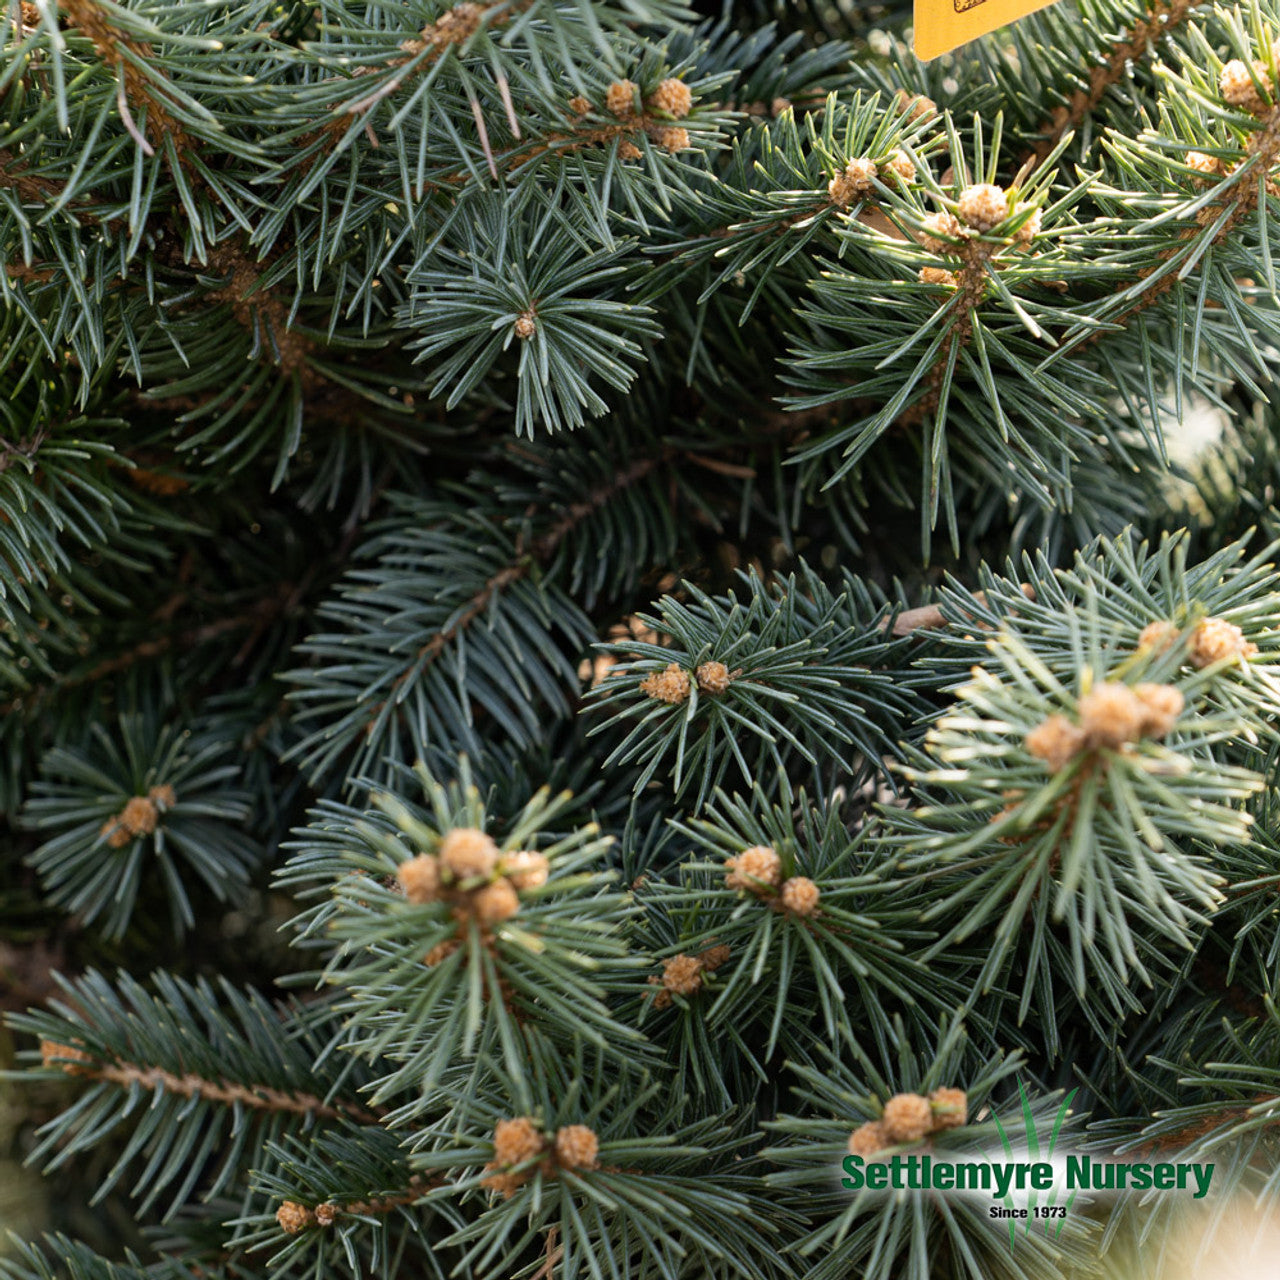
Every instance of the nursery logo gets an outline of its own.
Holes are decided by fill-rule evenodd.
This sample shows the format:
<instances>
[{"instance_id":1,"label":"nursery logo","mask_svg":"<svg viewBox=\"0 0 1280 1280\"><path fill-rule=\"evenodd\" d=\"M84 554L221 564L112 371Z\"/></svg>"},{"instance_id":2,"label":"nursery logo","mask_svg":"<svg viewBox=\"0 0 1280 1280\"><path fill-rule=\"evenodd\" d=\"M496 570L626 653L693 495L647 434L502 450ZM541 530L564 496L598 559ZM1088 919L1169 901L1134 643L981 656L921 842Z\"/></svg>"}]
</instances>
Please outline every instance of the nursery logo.
<instances>
[{"instance_id":1,"label":"nursery logo","mask_svg":"<svg viewBox=\"0 0 1280 1280\"><path fill-rule=\"evenodd\" d=\"M1030 1234L1033 1224L1043 1224L1046 1236L1058 1238L1078 1193L1116 1193L1129 1190L1181 1194L1200 1200L1208 1194L1215 1166L1209 1163L1171 1161L1121 1162L1062 1152L1058 1144L1076 1089L1065 1096L1056 1113L1047 1141L1043 1141L1024 1085L1019 1085L1025 1143L1017 1148L999 1117L991 1115L1001 1141L1001 1151L956 1155L950 1158L927 1155L897 1155L881 1158L850 1154L844 1158L842 1186L849 1190L922 1190L989 1200L989 1219L1007 1222L1012 1250L1021 1222L1024 1235Z\"/></svg>"}]
</instances>

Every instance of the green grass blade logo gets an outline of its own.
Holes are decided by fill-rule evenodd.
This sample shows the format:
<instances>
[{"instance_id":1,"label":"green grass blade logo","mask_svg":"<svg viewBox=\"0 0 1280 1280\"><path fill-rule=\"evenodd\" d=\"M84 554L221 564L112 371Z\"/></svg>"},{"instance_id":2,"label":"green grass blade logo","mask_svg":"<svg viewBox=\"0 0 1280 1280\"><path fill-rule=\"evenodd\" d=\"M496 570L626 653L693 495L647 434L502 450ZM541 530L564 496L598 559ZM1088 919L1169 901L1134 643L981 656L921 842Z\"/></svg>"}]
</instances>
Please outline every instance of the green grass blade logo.
<instances>
[{"instance_id":1,"label":"green grass blade logo","mask_svg":"<svg viewBox=\"0 0 1280 1280\"><path fill-rule=\"evenodd\" d=\"M1032 1106L1024 1084L1020 1080L1019 1090L1028 1155L1031 1161L1038 1162L1041 1158L1038 1128ZM1078 1089L1073 1089L1063 1099L1059 1106L1044 1157L1048 1162L1052 1160L1057 1141ZM1006 1157L1012 1162L1017 1154L998 1115L992 1114ZM1030 1234L1032 1221L1036 1221L1037 1193L1033 1185L1027 1207L1029 1211L1024 1220L1023 1234ZM1044 1219L1045 1233L1056 1239L1065 1224L1065 1216ZM1016 1243L1017 1218L1010 1217L1008 1223L1011 1253ZM1057 1195L1056 1185L1050 1189L1046 1203L1053 1206ZM1004 1202L1011 1212L1015 1207L1013 1195L1005 1194ZM1075 1198L1076 1190L1072 1189L1066 1201L1068 1211Z\"/></svg>"}]
</instances>

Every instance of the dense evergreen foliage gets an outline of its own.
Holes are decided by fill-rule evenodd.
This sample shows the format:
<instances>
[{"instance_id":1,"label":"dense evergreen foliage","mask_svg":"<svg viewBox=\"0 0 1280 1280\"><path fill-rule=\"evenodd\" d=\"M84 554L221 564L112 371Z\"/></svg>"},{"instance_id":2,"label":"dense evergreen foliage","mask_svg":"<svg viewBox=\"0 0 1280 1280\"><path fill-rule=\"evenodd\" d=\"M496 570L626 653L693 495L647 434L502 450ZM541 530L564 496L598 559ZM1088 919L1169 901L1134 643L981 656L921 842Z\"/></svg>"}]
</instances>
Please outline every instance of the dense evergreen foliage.
<instances>
[{"instance_id":1,"label":"dense evergreen foliage","mask_svg":"<svg viewBox=\"0 0 1280 1280\"><path fill-rule=\"evenodd\" d=\"M483 1277L487 1280L928 1280L1170 1275L1190 1258L1246 1245L1280 1209L1280 839L1276 719L1280 712L1280 422L1270 402L1279 349L1280 4L1067 0L927 66L910 54L905 6L657 0L5 1L0 118L0 961L27 1125L15 1144L59 1189L58 1231L0 1256L8 1280ZM976 1200L840 1191L843 1155L991 1150L1010 1126L1047 1131L1070 1095L1065 1136L1094 1155L1165 1152L1215 1163L1214 1194L1201 1205L1143 1194L1075 1203L1063 1229L1011 1239ZM115 1227L83 1230L91 1196Z\"/></svg>"}]
</instances>

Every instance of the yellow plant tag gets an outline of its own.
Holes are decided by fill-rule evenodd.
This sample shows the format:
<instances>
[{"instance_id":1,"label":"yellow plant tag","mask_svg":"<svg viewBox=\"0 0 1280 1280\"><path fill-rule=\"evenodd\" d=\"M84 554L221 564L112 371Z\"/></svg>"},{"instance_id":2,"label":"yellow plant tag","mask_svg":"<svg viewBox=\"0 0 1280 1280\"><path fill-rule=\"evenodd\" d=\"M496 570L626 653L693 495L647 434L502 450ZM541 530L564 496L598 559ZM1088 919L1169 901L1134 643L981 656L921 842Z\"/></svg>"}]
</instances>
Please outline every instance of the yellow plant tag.
<instances>
[{"instance_id":1,"label":"yellow plant tag","mask_svg":"<svg viewBox=\"0 0 1280 1280\"><path fill-rule=\"evenodd\" d=\"M1056 0L914 0L914 53L923 61L927 61L1048 5Z\"/></svg>"}]
</instances>

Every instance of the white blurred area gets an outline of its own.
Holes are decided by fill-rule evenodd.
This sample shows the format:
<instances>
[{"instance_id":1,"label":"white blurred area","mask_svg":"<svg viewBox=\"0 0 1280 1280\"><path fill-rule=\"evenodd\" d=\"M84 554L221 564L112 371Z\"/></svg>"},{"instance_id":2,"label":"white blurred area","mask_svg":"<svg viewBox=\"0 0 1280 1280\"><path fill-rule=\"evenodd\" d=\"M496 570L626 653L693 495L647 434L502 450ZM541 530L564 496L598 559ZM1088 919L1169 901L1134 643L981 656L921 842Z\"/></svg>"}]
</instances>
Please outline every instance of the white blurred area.
<instances>
[{"instance_id":1,"label":"white blurred area","mask_svg":"<svg viewBox=\"0 0 1280 1280\"><path fill-rule=\"evenodd\" d=\"M1178 1214L1163 1231L1150 1233L1145 1243L1133 1249L1126 1261L1103 1268L1104 1280L1280 1280L1280 1213L1274 1210L1264 1212L1247 1196L1238 1196L1228 1203Z\"/></svg>"},{"instance_id":2,"label":"white blurred area","mask_svg":"<svg viewBox=\"0 0 1280 1280\"><path fill-rule=\"evenodd\" d=\"M1201 396L1187 397L1181 421L1168 415L1161 424L1171 462L1177 466L1188 467L1205 451L1221 440L1227 420L1223 411ZM1275 1280L1280 1280L1280 1265L1275 1273Z\"/></svg>"}]
</instances>

